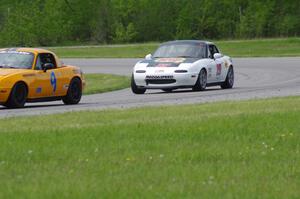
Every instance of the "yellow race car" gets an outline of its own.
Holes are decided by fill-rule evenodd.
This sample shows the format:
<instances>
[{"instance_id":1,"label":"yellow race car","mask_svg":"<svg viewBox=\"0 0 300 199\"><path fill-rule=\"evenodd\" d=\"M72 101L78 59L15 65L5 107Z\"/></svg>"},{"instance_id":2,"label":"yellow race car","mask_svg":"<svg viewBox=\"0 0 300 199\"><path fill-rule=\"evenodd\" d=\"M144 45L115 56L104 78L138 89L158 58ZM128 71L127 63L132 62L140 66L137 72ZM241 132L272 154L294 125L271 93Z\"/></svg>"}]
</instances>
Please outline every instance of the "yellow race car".
<instances>
[{"instance_id":1,"label":"yellow race car","mask_svg":"<svg viewBox=\"0 0 300 199\"><path fill-rule=\"evenodd\" d=\"M9 108L23 108L26 102L43 102L48 101L61 100L66 104L77 104L80 102L85 82L83 75L79 67L72 66L68 66L61 63L55 54L47 50L31 48L10 48L6 49L0 49L0 104Z\"/></svg>"}]
</instances>

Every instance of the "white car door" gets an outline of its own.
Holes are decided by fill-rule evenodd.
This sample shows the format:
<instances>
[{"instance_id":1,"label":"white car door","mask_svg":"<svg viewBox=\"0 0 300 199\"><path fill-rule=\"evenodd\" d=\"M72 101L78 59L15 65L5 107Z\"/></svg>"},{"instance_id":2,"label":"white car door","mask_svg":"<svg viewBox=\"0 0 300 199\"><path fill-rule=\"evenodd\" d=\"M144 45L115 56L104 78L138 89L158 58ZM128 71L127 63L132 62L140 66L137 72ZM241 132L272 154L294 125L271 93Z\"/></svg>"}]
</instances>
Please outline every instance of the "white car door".
<instances>
[{"instance_id":1,"label":"white car door","mask_svg":"<svg viewBox=\"0 0 300 199\"><path fill-rule=\"evenodd\" d=\"M208 83L212 83L215 82L216 78L216 63L214 59L209 59L209 62L207 68L207 79Z\"/></svg>"},{"instance_id":2,"label":"white car door","mask_svg":"<svg viewBox=\"0 0 300 199\"><path fill-rule=\"evenodd\" d=\"M219 53L219 51L216 47L215 45L211 44L209 46L209 53L210 59L213 61L211 62L212 68L211 75L211 79L210 83L213 83L223 81L224 77L224 72L225 66L223 57L216 59L215 60L213 55L216 53Z\"/></svg>"}]
</instances>

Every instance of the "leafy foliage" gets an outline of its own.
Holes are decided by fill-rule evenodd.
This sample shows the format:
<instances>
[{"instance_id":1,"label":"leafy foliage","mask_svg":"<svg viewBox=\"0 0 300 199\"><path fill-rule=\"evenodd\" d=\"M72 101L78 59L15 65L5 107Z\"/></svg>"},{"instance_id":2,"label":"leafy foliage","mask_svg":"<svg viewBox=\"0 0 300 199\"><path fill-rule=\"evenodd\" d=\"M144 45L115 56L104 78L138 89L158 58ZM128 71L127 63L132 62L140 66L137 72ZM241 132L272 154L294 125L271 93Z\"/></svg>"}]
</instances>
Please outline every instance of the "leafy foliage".
<instances>
[{"instance_id":1,"label":"leafy foliage","mask_svg":"<svg viewBox=\"0 0 300 199\"><path fill-rule=\"evenodd\" d=\"M300 1L290 0L168 0L88 0L84 1L78 0L66 0L62 1L52 0L30 0L26 1L16 0L1 0L0 9L0 46L30 46L63 45L67 43L117 43L140 42L180 39L211 39L244 38L277 37L300 36Z\"/></svg>"}]
</instances>

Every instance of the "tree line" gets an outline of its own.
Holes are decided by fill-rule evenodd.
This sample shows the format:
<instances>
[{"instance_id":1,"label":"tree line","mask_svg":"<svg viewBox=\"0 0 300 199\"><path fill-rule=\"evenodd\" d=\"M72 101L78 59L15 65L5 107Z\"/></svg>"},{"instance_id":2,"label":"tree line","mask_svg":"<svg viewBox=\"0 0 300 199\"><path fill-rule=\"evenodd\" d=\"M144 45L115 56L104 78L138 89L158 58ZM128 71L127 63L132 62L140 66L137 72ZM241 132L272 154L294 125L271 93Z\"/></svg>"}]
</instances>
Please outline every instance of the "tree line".
<instances>
[{"instance_id":1,"label":"tree line","mask_svg":"<svg viewBox=\"0 0 300 199\"><path fill-rule=\"evenodd\" d=\"M294 0L83 0L0 0L0 46L41 46L62 45L68 43L93 43L97 44L160 41L179 39L219 39L277 37L300 36L300 0Z\"/></svg>"}]
</instances>

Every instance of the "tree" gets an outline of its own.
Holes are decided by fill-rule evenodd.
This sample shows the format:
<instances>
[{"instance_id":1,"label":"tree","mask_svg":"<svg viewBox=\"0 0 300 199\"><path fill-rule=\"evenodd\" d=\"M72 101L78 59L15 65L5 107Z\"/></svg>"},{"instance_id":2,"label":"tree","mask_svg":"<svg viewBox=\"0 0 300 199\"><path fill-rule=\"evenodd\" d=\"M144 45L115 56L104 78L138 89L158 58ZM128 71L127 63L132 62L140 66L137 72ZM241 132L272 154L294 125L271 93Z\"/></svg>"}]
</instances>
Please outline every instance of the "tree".
<instances>
[{"instance_id":1,"label":"tree","mask_svg":"<svg viewBox=\"0 0 300 199\"><path fill-rule=\"evenodd\" d=\"M39 46L62 45L67 42L74 43L83 43L88 42L97 43L118 43L160 41L179 39L215 39L238 38L273 37L300 36L300 1L290 0L162 0L64 0L30 0L26 1L18 0L1 0L0 9L0 46Z\"/></svg>"}]
</instances>

